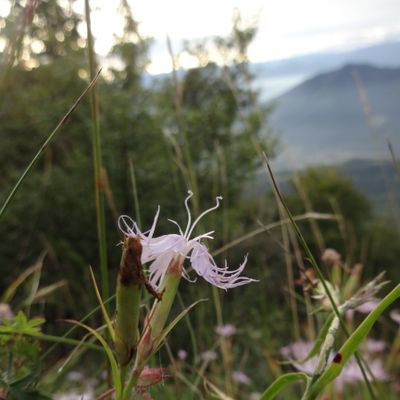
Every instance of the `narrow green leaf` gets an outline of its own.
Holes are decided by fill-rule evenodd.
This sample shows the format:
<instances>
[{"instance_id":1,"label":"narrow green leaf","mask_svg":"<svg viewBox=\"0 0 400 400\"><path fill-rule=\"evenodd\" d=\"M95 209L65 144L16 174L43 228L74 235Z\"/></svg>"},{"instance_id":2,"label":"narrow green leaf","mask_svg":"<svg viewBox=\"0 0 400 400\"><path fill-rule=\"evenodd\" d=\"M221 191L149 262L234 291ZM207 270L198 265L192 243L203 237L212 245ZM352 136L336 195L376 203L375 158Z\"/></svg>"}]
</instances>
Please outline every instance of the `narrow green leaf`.
<instances>
[{"instance_id":1,"label":"narrow green leaf","mask_svg":"<svg viewBox=\"0 0 400 400\"><path fill-rule=\"evenodd\" d=\"M98 288L93 271L91 267L89 267L90 272L93 283L95 290L96 295L102 312L104 319L107 325L108 330L110 334L110 336L113 342L115 341L115 332L112 325L110 318L108 314L105 306L99 291Z\"/></svg>"},{"instance_id":2,"label":"narrow green leaf","mask_svg":"<svg viewBox=\"0 0 400 400\"><path fill-rule=\"evenodd\" d=\"M53 345L41 356L40 360L42 361L50 354L51 354L59 343L62 343L62 341L59 341ZM90 317L100 309L100 306L97 306L84 316L79 322L83 322L90 318ZM77 327L77 325L74 325L63 335L57 338L64 339L70 340L68 338L68 337ZM115 298L115 294L104 301L104 304L106 304L113 300Z\"/></svg>"},{"instance_id":3,"label":"narrow green leaf","mask_svg":"<svg viewBox=\"0 0 400 400\"><path fill-rule=\"evenodd\" d=\"M324 341L329 330L329 328L335 316L332 312L328 317L320 331L318 336L314 343L312 348L305 358L300 361L296 362L303 363L307 361L316 355L320 353L321 346Z\"/></svg>"},{"instance_id":4,"label":"narrow green leaf","mask_svg":"<svg viewBox=\"0 0 400 400\"><path fill-rule=\"evenodd\" d=\"M39 261L35 263L35 264L28 268L17 277L9 286L4 292L0 300L0 303L10 303L10 302L19 286L26 280L29 276L42 268L42 261Z\"/></svg>"},{"instance_id":5,"label":"narrow green leaf","mask_svg":"<svg viewBox=\"0 0 400 400\"><path fill-rule=\"evenodd\" d=\"M335 314L339 320L341 328L348 338L350 335L342 316L338 309L333 296L330 290L322 272L317 263L306 241L293 217L277 184L266 154L264 152L264 158L268 172L270 176L275 192L280 200L294 229L302 247L310 261L318 277L319 278ZM373 390L367 375L366 374L361 357L360 357L356 351L355 357L361 371L371 399L376 400Z\"/></svg>"},{"instance_id":6,"label":"narrow green leaf","mask_svg":"<svg viewBox=\"0 0 400 400\"><path fill-rule=\"evenodd\" d=\"M208 299L199 299L186 308L162 331L160 336L158 340L157 348L157 352L160 347L161 347L161 343L172 330L179 321L195 306L199 303L201 302L208 301Z\"/></svg>"},{"instance_id":7,"label":"narrow green leaf","mask_svg":"<svg viewBox=\"0 0 400 400\"><path fill-rule=\"evenodd\" d=\"M8 196L2 206L0 210L0 221L3 216L7 208L22 184L28 174L36 163L40 158L47 148L55 136L58 131L63 127L68 119L89 90L95 85L99 77L101 70L99 70L90 83L71 107L68 111L62 118L58 124L55 128L50 134L44 142L27 167L20 177Z\"/></svg>"},{"instance_id":8,"label":"narrow green leaf","mask_svg":"<svg viewBox=\"0 0 400 400\"><path fill-rule=\"evenodd\" d=\"M110 363L115 389L117 399L120 398L122 390L122 385L120 377L118 365L116 360L110 347L102 336L94 329L85 324L78 321L72 320L64 320L67 322L78 325L82 327L88 331L97 338L105 350Z\"/></svg>"},{"instance_id":9,"label":"narrow green leaf","mask_svg":"<svg viewBox=\"0 0 400 400\"><path fill-rule=\"evenodd\" d=\"M288 386L294 382L298 381L302 381L306 382L310 380L310 379L305 373L301 372L291 372L293 373L288 373L280 376L267 388L261 396L260 400L271 400L275 398L278 394Z\"/></svg>"},{"instance_id":10,"label":"narrow green leaf","mask_svg":"<svg viewBox=\"0 0 400 400\"><path fill-rule=\"evenodd\" d=\"M367 336L373 325L379 317L385 310L389 306L398 298L400 297L400 283L386 296L364 320L346 341L338 352L339 356L339 362L332 362L330 366L325 371L321 376L312 386L310 391L311 395L310 400L314 394L314 396L321 392L323 388L337 377L341 372L346 363L355 352L360 345L363 339Z\"/></svg>"}]
</instances>

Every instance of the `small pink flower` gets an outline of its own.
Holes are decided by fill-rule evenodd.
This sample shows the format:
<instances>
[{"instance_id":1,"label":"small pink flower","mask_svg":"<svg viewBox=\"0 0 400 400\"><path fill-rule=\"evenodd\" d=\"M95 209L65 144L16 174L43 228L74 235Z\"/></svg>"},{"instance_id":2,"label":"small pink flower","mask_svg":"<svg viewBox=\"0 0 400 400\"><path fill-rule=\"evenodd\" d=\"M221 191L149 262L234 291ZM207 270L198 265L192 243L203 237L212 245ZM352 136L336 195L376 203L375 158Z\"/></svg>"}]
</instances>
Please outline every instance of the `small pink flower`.
<instances>
[{"instance_id":1,"label":"small pink flower","mask_svg":"<svg viewBox=\"0 0 400 400\"><path fill-rule=\"evenodd\" d=\"M294 342L280 349L281 354L286 358L293 360L292 365L298 370L310 375L314 373L318 360L318 356L315 356L305 362L301 362L308 354L313 345L311 342L297 341L299 342ZM345 384L353 384L357 381L363 380L363 376L355 359L351 357L342 370L340 375L335 379L334 384L335 387L340 393L343 389ZM390 377L384 368L382 360L378 359L372 359L374 360L367 359L368 366L373 375L376 380L383 381L388 380ZM331 362L335 353L333 352L330 356L328 362Z\"/></svg>"},{"instance_id":2,"label":"small pink flower","mask_svg":"<svg viewBox=\"0 0 400 400\"><path fill-rule=\"evenodd\" d=\"M237 330L235 326L231 324L224 324L226 325L222 325L215 327L215 332L220 336L225 337L229 337L235 335L237 332Z\"/></svg>"},{"instance_id":3,"label":"small pink flower","mask_svg":"<svg viewBox=\"0 0 400 400\"><path fill-rule=\"evenodd\" d=\"M142 263L151 263L149 268L150 280L153 286L159 288L171 261L176 255L180 255L185 258L189 259L192 267L196 273L208 282L215 286L226 290L232 288L250 283L256 280L241 276L247 261L247 256L237 269L231 270L226 263L221 267L217 266L212 256L206 246L200 242L204 239L213 239L212 235L213 231L191 238L193 232L196 226L203 216L219 207L219 203L222 198L217 196L217 202L215 206L205 211L192 223L191 213L188 204L189 199L194 195L189 190L189 194L185 201L185 205L188 217L188 223L184 232L176 221L169 220L178 226L179 234L170 234L157 237L153 237L160 209L157 212L152 227L147 235L141 232L136 223L129 216L121 216L118 222L120 230L127 236L139 236L142 246ZM182 276L191 282L187 272L183 269Z\"/></svg>"},{"instance_id":4,"label":"small pink flower","mask_svg":"<svg viewBox=\"0 0 400 400\"><path fill-rule=\"evenodd\" d=\"M245 385L247 385L251 384L251 380L244 372L240 371L233 371L232 374L232 380L237 383Z\"/></svg>"},{"instance_id":5,"label":"small pink flower","mask_svg":"<svg viewBox=\"0 0 400 400\"><path fill-rule=\"evenodd\" d=\"M188 354L187 353L185 350L181 349L182 350L179 350L177 354L177 357L180 361L184 361L187 357Z\"/></svg>"},{"instance_id":6,"label":"small pink flower","mask_svg":"<svg viewBox=\"0 0 400 400\"><path fill-rule=\"evenodd\" d=\"M200 354L199 356L202 361L209 362L216 360L218 358L217 353L211 350L209 350Z\"/></svg>"},{"instance_id":7,"label":"small pink flower","mask_svg":"<svg viewBox=\"0 0 400 400\"><path fill-rule=\"evenodd\" d=\"M386 348L387 347L387 343L381 340L377 340L369 338L366 342L366 348L369 353L379 353L383 352Z\"/></svg>"},{"instance_id":8,"label":"small pink flower","mask_svg":"<svg viewBox=\"0 0 400 400\"><path fill-rule=\"evenodd\" d=\"M368 314L373 311L378 304L379 302L379 300L370 300L372 301L368 301L361 305L356 308L355 310L363 314Z\"/></svg>"},{"instance_id":9,"label":"small pink flower","mask_svg":"<svg viewBox=\"0 0 400 400\"><path fill-rule=\"evenodd\" d=\"M392 320L398 324L400 325L400 310L398 309L392 309L389 314Z\"/></svg>"},{"instance_id":10,"label":"small pink flower","mask_svg":"<svg viewBox=\"0 0 400 400\"><path fill-rule=\"evenodd\" d=\"M327 266L332 267L332 266L340 264L341 259L341 255L335 249L331 248L327 248L322 255L321 259Z\"/></svg>"},{"instance_id":11,"label":"small pink flower","mask_svg":"<svg viewBox=\"0 0 400 400\"><path fill-rule=\"evenodd\" d=\"M0 325L3 320L11 320L14 316L14 315L9 305L5 303L0 303Z\"/></svg>"}]
</instances>

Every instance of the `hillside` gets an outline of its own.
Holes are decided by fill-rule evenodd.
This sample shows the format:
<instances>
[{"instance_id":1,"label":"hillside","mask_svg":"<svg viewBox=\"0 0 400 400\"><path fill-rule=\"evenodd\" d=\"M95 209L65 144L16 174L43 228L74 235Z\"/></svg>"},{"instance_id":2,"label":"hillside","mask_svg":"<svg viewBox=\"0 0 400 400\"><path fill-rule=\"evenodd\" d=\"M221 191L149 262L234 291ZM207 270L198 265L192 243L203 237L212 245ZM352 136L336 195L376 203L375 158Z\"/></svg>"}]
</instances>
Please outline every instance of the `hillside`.
<instances>
[{"instance_id":1,"label":"hillside","mask_svg":"<svg viewBox=\"0 0 400 400\"><path fill-rule=\"evenodd\" d=\"M276 108L270 119L271 126L280 134L283 150L278 161L279 168L302 167L309 164L329 164L342 162L355 158L379 158L388 156L387 139L391 141L395 149L400 149L400 68L385 68L366 65L347 65L339 69L318 75L304 82L275 100Z\"/></svg>"}]
</instances>

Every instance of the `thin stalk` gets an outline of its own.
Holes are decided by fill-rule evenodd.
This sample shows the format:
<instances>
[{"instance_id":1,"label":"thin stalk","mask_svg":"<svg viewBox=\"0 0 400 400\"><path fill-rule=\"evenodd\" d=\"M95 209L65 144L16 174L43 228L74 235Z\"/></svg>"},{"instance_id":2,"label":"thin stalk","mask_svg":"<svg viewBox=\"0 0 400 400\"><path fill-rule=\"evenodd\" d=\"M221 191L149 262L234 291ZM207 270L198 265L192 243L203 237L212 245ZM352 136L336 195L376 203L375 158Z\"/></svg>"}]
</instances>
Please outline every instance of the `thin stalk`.
<instances>
[{"instance_id":1,"label":"thin stalk","mask_svg":"<svg viewBox=\"0 0 400 400\"><path fill-rule=\"evenodd\" d=\"M140 206L139 201L138 194L137 185L134 167L133 162L131 157L129 160L129 169L133 195L134 201L134 205L136 218L135 218L137 222L139 227L142 227L141 222Z\"/></svg>"},{"instance_id":2,"label":"thin stalk","mask_svg":"<svg viewBox=\"0 0 400 400\"><path fill-rule=\"evenodd\" d=\"M105 351L101 346L95 345L91 343L82 343L81 341L69 338L50 335L39 333L32 333L21 331L15 330L11 332L0 332L0 335L4 336L12 334L17 334L31 337L35 339L45 341L52 342L74 346L80 346L99 351Z\"/></svg>"},{"instance_id":3,"label":"thin stalk","mask_svg":"<svg viewBox=\"0 0 400 400\"><path fill-rule=\"evenodd\" d=\"M177 66L176 59L174 55L170 39L167 36L167 46L169 54L171 58L172 66L172 76L174 88L174 97L175 115L178 129L182 139L183 147L183 153L191 187L194 194L193 199L194 209L197 214L199 211L199 191L197 177L189 145L189 142L185 124L182 117L181 102L181 90L177 75Z\"/></svg>"},{"instance_id":4,"label":"thin stalk","mask_svg":"<svg viewBox=\"0 0 400 400\"><path fill-rule=\"evenodd\" d=\"M63 117L57 125L44 142L40 148L23 173L20 177L3 204L0 210L0 221L3 216L10 203L19 189L21 185L33 167L43 154L58 132L65 124L78 105L85 96L89 90L93 88L97 81L99 77L101 70L99 70L95 75L94 73L90 83Z\"/></svg>"},{"instance_id":5,"label":"thin stalk","mask_svg":"<svg viewBox=\"0 0 400 400\"><path fill-rule=\"evenodd\" d=\"M248 240L259 234L273 229L282 226L282 225L291 223L291 219L287 218L282 220L268 224L269 225L264 225L250 232L235 239L229 243L216 250L212 253L214 257L215 256L220 254L231 248L236 246L244 241ZM294 221L299 221L306 220L312 218L324 220L333 220L337 218L331 214L323 214L313 212L315 213L308 213L293 217Z\"/></svg>"},{"instance_id":6,"label":"thin stalk","mask_svg":"<svg viewBox=\"0 0 400 400\"><path fill-rule=\"evenodd\" d=\"M313 212L313 207L307 192L305 190L301 183L301 182L297 173L295 173L293 180L294 184L303 203L305 208L306 212ZM316 220L310 219L310 226L317 244L321 255L325 248L324 240L320 229Z\"/></svg>"},{"instance_id":7,"label":"thin stalk","mask_svg":"<svg viewBox=\"0 0 400 400\"><path fill-rule=\"evenodd\" d=\"M292 256L290 250L290 243L289 236L288 227L284 225L281 226L283 244L284 248L284 255L286 267L287 279L289 290L289 301L292 315L293 327L293 331L294 337L296 341L300 339L300 331L298 315L297 304L296 299L294 295L295 291L294 283L293 270ZM283 216L282 205L278 201L279 212L282 219Z\"/></svg>"},{"instance_id":8,"label":"thin stalk","mask_svg":"<svg viewBox=\"0 0 400 400\"><path fill-rule=\"evenodd\" d=\"M99 305L83 317L80 321L82 323L86 321L88 319L102 307ZM62 343L60 341L52 346L41 356L40 360L42 361L54 350L58 343ZM68 334L69 335L79 327L76 325L74 325L62 336L59 338L67 339ZM115 298L115 293L114 295L107 299L107 300L103 301L103 304L107 304Z\"/></svg>"},{"instance_id":9,"label":"thin stalk","mask_svg":"<svg viewBox=\"0 0 400 400\"><path fill-rule=\"evenodd\" d=\"M193 325L189 316L189 314L187 314L184 318L190 335L192 346L193 355L193 359L197 359L197 354L198 354L196 338L195 331ZM186 308L181 295L178 291L177 294L177 298L182 309L183 310Z\"/></svg>"},{"instance_id":10,"label":"thin stalk","mask_svg":"<svg viewBox=\"0 0 400 400\"><path fill-rule=\"evenodd\" d=\"M342 316L325 281L324 277L316 261L303 236L288 207L280 191L267 158L264 153L264 159L276 193L280 200L292 225L307 256L318 276L323 286L332 308L339 320L340 326L347 337L351 337ZM372 400L376 400L376 398L360 357L356 351L354 355L361 371L369 393Z\"/></svg>"},{"instance_id":11,"label":"thin stalk","mask_svg":"<svg viewBox=\"0 0 400 400\"><path fill-rule=\"evenodd\" d=\"M229 220L228 215L229 203L228 178L226 166L226 161L224 152L222 148L218 146L219 151L217 152L220 168L220 176L222 192L224 199L222 213L223 219L222 223L223 233L223 241L225 244L228 240L229 230ZM232 356L230 346L227 338L221 336L220 340L225 372L225 390L229 396L233 395L232 374L231 370L232 368ZM221 298L217 288L213 286L214 302L217 302L216 306L220 311L220 320L218 321L218 325L223 326L223 320Z\"/></svg>"},{"instance_id":12,"label":"thin stalk","mask_svg":"<svg viewBox=\"0 0 400 400\"><path fill-rule=\"evenodd\" d=\"M106 231L105 226L105 218L104 195L103 189L101 143L100 136L99 113L99 106L97 92L93 90L91 94L92 126L93 154L96 210L97 231L99 246L100 272L101 276L102 298L109 298L109 283L107 263ZM91 80L94 75L96 66L93 38L91 30L90 9L89 0L85 0L85 14L87 30L88 50L88 54L90 74Z\"/></svg>"}]
</instances>

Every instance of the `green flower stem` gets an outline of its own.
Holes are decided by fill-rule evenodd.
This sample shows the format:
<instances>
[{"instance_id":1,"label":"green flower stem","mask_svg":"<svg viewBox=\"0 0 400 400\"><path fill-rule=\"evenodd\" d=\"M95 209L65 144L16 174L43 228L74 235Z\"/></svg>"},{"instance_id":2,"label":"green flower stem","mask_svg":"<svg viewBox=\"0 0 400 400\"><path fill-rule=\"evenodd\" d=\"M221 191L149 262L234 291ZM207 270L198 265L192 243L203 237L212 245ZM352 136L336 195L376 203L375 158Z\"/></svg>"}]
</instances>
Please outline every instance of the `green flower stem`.
<instances>
[{"instance_id":1,"label":"green flower stem","mask_svg":"<svg viewBox=\"0 0 400 400\"><path fill-rule=\"evenodd\" d=\"M132 358L138 341L138 334L139 314L141 295L141 287L145 279L141 262L142 247L138 238L134 237L127 237L124 242L119 271L117 279L116 298L116 304L117 312L115 332L115 350L120 367L124 367L128 365Z\"/></svg>"},{"instance_id":2,"label":"green flower stem","mask_svg":"<svg viewBox=\"0 0 400 400\"><path fill-rule=\"evenodd\" d=\"M386 308L388 307L396 300L400 297L400 283L389 293L363 321L342 346L338 353L341 356L340 361L331 363L330 365L318 379L317 381L310 385L303 398L307 400L314 400L317 396L324 388L328 384L334 380L339 375L349 359L355 353L361 342L368 334L373 325Z\"/></svg>"},{"instance_id":3,"label":"green flower stem","mask_svg":"<svg viewBox=\"0 0 400 400\"><path fill-rule=\"evenodd\" d=\"M147 318L147 322L137 349L135 363L133 371L129 379L123 396L123 400L128 400L130 395L142 372L148 359L156 352L163 337L163 331L176 295L181 278L183 263L183 259L180 255L172 259L169 266L161 286L162 300L156 300Z\"/></svg>"},{"instance_id":4,"label":"green flower stem","mask_svg":"<svg viewBox=\"0 0 400 400\"><path fill-rule=\"evenodd\" d=\"M134 349L136 346L138 335L139 311L141 295L141 287L138 285L123 286L118 279L117 286L117 315L116 324L115 347L118 360L121 366L127 365L132 358Z\"/></svg>"}]
</instances>

